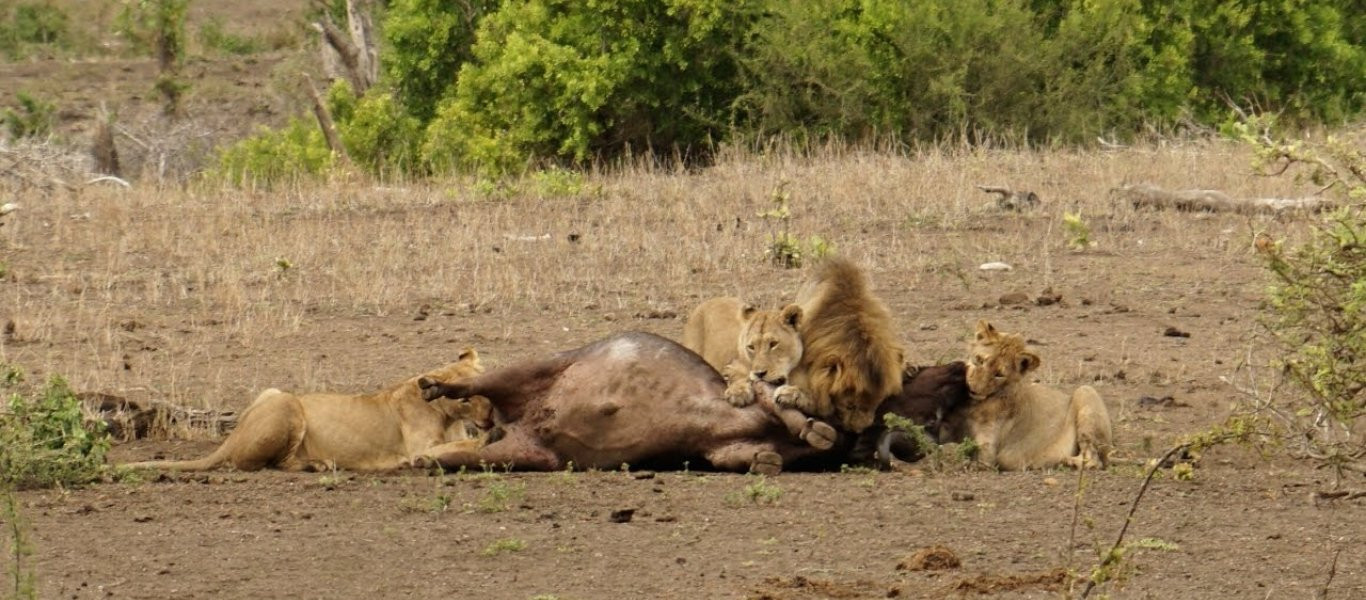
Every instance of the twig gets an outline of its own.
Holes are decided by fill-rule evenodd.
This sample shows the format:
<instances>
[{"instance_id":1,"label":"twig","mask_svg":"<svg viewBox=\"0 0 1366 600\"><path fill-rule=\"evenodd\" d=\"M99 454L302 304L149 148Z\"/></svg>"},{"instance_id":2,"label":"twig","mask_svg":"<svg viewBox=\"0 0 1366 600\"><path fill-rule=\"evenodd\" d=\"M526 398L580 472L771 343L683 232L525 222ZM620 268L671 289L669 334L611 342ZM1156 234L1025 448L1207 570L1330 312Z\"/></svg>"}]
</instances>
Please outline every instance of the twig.
<instances>
[{"instance_id":1,"label":"twig","mask_svg":"<svg viewBox=\"0 0 1366 600\"><path fill-rule=\"evenodd\" d=\"M1336 573L1336 568L1342 549L1340 546L1335 552L1325 581L1317 593L1316 598L1320 600L1326 600L1328 596L1328 591Z\"/></svg>"},{"instance_id":2,"label":"twig","mask_svg":"<svg viewBox=\"0 0 1366 600\"><path fill-rule=\"evenodd\" d=\"M1102 569L1111 565L1117 560L1117 553L1122 544L1128 529L1131 524L1138 505L1149 486L1157 470L1170 459L1179 453L1187 450L1191 447L1191 443L1182 443L1170 449L1155 463L1149 469L1140 488L1134 498L1115 542L1109 551L1105 555L1098 567ZM1080 596L1081 600L1087 598L1096 584L1095 579L1090 577Z\"/></svg>"}]
</instances>

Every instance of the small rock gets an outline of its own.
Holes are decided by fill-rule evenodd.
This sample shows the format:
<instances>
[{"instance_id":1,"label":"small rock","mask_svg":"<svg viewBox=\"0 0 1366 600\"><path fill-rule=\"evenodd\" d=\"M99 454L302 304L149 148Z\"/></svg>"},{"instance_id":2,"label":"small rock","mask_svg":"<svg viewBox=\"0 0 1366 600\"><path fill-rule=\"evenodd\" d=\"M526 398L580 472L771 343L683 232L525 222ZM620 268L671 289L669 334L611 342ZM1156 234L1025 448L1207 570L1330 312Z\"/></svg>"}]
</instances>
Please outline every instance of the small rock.
<instances>
[{"instance_id":1,"label":"small rock","mask_svg":"<svg viewBox=\"0 0 1366 600\"><path fill-rule=\"evenodd\" d=\"M612 511L609 516L609 520L614 523L627 523L631 521L636 510L637 509L632 508Z\"/></svg>"},{"instance_id":2,"label":"small rock","mask_svg":"<svg viewBox=\"0 0 1366 600\"><path fill-rule=\"evenodd\" d=\"M654 479L657 475L652 471L637 471L632 474L633 479L642 480Z\"/></svg>"},{"instance_id":3,"label":"small rock","mask_svg":"<svg viewBox=\"0 0 1366 600\"><path fill-rule=\"evenodd\" d=\"M1169 326L1164 330L1163 335L1167 337L1172 337L1189 338L1191 334L1172 326Z\"/></svg>"},{"instance_id":4,"label":"small rock","mask_svg":"<svg viewBox=\"0 0 1366 600\"><path fill-rule=\"evenodd\" d=\"M958 492L956 491L951 493L951 499L955 501L971 501L975 499L975 495L973 493L965 492Z\"/></svg>"},{"instance_id":5,"label":"small rock","mask_svg":"<svg viewBox=\"0 0 1366 600\"><path fill-rule=\"evenodd\" d=\"M1028 295L1022 292L1015 292L1002 295L998 300L998 303L1003 306L1008 306L1023 305L1029 303L1030 299Z\"/></svg>"},{"instance_id":6,"label":"small rock","mask_svg":"<svg viewBox=\"0 0 1366 600\"><path fill-rule=\"evenodd\" d=\"M919 571L956 569L961 567L961 560L952 550L946 547L937 545L920 549L910 557L901 561L897 566L897 570Z\"/></svg>"},{"instance_id":7,"label":"small rock","mask_svg":"<svg viewBox=\"0 0 1366 600\"><path fill-rule=\"evenodd\" d=\"M989 262L980 265L978 270L985 271L1010 271L1013 267L1007 263L1001 262Z\"/></svg>"},{"instance_id":8,"label":"small rock","mask_svg":"<svg viewBox=\"0 0 1366 600\"><path fill-rule=\"evenodd\" d=\"M1046 477L1043 481L1044 484L1050 486L1055 486L1059 485L1059 480L1053 477Z\"/></svg>"},{"instance_id":9,"label":"small rock","mask_svg":"<svg viewBox=\"0 0 1366 600\"><path fill-rule=\"evenodd\" d=\"M577 233L571 233L567 235L567 240L572 243L578 243L581 239L581 234Z\"/></svg>"}]
</instances>

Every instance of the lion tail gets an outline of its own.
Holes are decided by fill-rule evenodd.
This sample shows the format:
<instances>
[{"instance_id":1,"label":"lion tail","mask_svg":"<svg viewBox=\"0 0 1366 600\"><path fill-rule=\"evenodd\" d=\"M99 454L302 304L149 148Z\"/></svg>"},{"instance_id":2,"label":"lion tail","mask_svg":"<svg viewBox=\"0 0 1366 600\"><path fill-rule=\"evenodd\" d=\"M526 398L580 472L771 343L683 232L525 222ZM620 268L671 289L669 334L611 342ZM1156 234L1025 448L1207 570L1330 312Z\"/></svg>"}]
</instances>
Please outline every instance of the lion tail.
<instances>
[{"instance_id":1,"label":"lion tail","mask_svg":"<svg viewBox=\"0 0 1366 600\"><path fill-rule=\"evenodd\" d=\"M131 469L152 469L174 471L205 471L214 469L228 462L230 450L227 443L223 443L208 456L193 460L162 460L127 463L121 466Z\"/></svg>"}]
</instances>

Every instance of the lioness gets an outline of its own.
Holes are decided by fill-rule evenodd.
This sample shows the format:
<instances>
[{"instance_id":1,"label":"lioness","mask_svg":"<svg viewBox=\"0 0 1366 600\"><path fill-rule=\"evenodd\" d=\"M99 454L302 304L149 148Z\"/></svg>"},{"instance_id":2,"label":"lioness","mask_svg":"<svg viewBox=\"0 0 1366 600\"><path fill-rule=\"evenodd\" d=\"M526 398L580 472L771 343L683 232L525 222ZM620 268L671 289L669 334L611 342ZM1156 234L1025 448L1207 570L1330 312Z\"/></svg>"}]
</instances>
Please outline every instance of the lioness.
<instances>
[{"instance_id":1,"label":"lioness","mask_svg":"<svg viewBox=\"0 0 1366 600\"><path fill-rule=\"evenodd\" d=\"M797 328L802 316L801 306L790 305L780 310L760 310L735 297L720 297L703 302L690 315L684 330L684 346L697 353L722 374L727 383L725 398L735 407L745 407L755 402L757 386L767 387L764 391L777 393L787 381L788 375L798 364L802 355L802 344ZM828 449L834 445L839 433L829 424L816 420L795 409L775 406L774 415L788 426L792 434L819 449Z\"/></svg>"},{"instance_id":2,"label":"lioness","mask_svg":"<svg viewBox=\"0 0 1366 600\"><path fill-rule=\"evenodd\" d=\"M208 470L227 464L244 471L273 467L288 471L344 469L362 471L388 470L411 465L415 459L477 449L483 443L466 432L466 420L486 425L491 422L491 407L485 398L460 398L428 403L419 388L417 376L382 391L367 395L313 394L296 395L273 388L263 391L243 413L236 427L215 451L203 459L183 461L150 461L125 465L134 468L153 468L186 471ZM484 371L476 350L465 349L457 361L421 376L434 381L457 381L476 376Z\"/></svg>"},{"instance_id":3,"label":"lioness","mask_svg":"<svg viewBox=\"0 0 1366 600\"><path fill-rule=\"evenodd\" d=\"M1078 468L1106 467L1112 443L1112 426L1105 405L1094 388L1083 385L1069 396L1047 387L1023 379L1041 364L1038 355L1028 350L1021 335L999 333L986 319L977 323L966 375L971 401L962 418L963 433L979 445L978 460L986 465L1006 470L1041 468L1062 464Z\"/></svg>"}]
</instances>

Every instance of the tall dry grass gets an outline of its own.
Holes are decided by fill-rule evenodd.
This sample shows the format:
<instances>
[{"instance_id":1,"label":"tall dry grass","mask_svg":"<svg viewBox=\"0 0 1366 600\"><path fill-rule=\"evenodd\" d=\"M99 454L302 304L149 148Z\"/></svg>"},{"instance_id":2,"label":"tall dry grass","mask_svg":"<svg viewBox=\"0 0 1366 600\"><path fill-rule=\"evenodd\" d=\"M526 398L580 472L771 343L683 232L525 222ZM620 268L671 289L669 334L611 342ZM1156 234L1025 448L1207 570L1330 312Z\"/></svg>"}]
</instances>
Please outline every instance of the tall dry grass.
<instances>
[{"instance_id":1,"label":"tall dry grass","mask_svg":"<svg viewBox=\"0 0 1366 600\"><path fill-rule=\"evenodd\" d=\"M1164 285L1246 295L1198 272L1255 272L1248 249L1254 230L1286 226L1263 218L1138 212L1112 201L1106 191L1120 183L1144 181L1171 188L1219 188L1235 196L1295 196L1294 182L1252 177L1245 150L1217 142L1105 151L929 149L908 154L833 147L813 152L728 153L711 169L689 170L630 164L589 174L575 192L550 194L530 178L494 195L480 181L459 179L383 185L347 177L267 192L197 187L94 187L25 191L24 208L0 229L0 260L9 275L0 286L0 323L13 322L12 332L0 336L0 359L41 372L64 372L78 389L102 389L196 406L241 406L261 386L290 385L306 388L376 386L426 365L395 365L434 341L482 340L515 348L535 339L550 346L580 343L589 331L642 325L603 321L685 313L703 298L733 293L767 305L782 302L795 290L803 272L775 267L766 257L770 235L781 228L803 238L817 234L866 267L913 339L926 307L976 303L1012 288L1088 290L1089 300L1102 304L1137 289L1162 297ZM1002 214L977 183L1037 190L1044 204L1031 214ZM427 313L457 315L444 337L401 339L397 332ZM1064 211L1081 213L1098 245L1081 253L1070 250L1060 222ZM792 219L784 225L761 217L778 189L789 194ZM946 357L959 346L940 339L914 348L922 360ZM1016 266L1009 278L978 272L979 263L1001 260ZM644 323L665 332L682 326L673 321ZM1065 379L1072 366L1060 365L1051 377Z\"/></svg>"}]
</instances>

